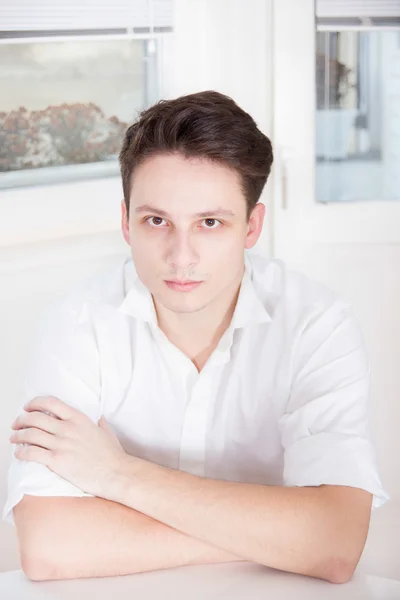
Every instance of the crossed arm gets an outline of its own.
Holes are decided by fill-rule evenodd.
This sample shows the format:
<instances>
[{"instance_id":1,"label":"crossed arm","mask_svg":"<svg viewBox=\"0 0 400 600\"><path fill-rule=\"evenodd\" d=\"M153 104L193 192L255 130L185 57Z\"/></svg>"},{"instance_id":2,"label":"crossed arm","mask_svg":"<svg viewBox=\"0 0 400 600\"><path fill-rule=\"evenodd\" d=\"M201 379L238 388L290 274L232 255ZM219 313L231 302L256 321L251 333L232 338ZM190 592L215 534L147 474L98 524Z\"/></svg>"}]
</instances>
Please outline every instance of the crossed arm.
<instances>
[{"instance_id":1,"label":"crossed arm","mask_svg":"<svg viewBox=\"0 0 400 600\"><path fill-rule=\"evenodd\" d=\"M189 565L219 563L243 560L221 549L191 537L145 515L120 504L100 498L54 497L25 496L13 510L19 541L21 565L26 576L32 580L67 579L126 575L143 572Z\"/></svg>"},{"instance_id":2,"label":"crossed arm","mask_svg":"<svg viewBox=\"0 0 400 600\"><path fill-rule=\"evenodd\" d=\"M153 480L154 501L149 506L167 521L175 523L177 529L127 506L100 498L66 498L25 496L14 510L20 546L22 568L29 578L36 580L122 575L188 565L248 560L279 569L321 578L334 583L343 583L350 579L358 563L367 537L371 505L370 494L357 488L326 486L311 488L270 487L205 480L199 482L182 477L180 484L178 502L173 479L165 486L165 482Z\"/></svg>"},{"instance_id":3,"label":"crossed arm","mask_svg":"<svg viewBox=\"0 0 400 600\"><path fill-rule=\"evenodd\" d=\"M70 578L124 574L205 562L250 561L274 568L324 579L335 583L348 582L356 568L366 541L370 518L372 495L362 489L345 486L293 487L271 486L215 480L168 468L125 453L115 436L102 418L97 425L85 415L56 398L40 396L31 401L13 425L15 432L9 440L20 444L15 453L17 458L39 462L95 498L48 498L27 496L14 508L23 569L29 578L36 579Z\"/></svg>"}]
</instances>

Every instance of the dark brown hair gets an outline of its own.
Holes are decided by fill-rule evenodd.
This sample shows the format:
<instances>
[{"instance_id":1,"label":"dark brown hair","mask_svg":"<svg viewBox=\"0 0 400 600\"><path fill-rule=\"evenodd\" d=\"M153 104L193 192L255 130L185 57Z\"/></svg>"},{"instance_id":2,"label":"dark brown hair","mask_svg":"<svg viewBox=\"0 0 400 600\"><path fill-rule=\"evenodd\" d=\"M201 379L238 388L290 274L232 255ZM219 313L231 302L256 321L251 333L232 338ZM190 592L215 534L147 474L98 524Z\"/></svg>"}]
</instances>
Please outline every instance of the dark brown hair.
<instances>
[{"instance_id":1,"label":"dark brown hair","mask_svg":"<svg viewBox=\"0 0 400 600\"><path fill-rule=\"evenodd\" d=\"M272 145L269 138L259 130L253 118L236 104L232 98L218 92L210 90L179 97L171 100L162 100L140 113L138 120L127 129L119 157L125 202L128 216L132 177L135 169L151 155L179 153L186 158L203 158L223 165L234 170L239 174L242 188L247 204L247 221L259 198L269 175L273 159Z\"/></svg>"}]
</instances>

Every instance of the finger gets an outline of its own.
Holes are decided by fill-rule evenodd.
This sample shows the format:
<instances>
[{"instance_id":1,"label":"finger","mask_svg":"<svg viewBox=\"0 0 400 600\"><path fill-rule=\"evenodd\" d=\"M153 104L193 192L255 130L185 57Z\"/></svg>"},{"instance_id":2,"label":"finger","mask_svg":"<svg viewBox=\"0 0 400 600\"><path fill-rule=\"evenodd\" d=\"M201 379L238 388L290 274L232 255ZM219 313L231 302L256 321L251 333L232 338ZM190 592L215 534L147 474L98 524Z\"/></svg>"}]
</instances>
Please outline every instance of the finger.
<instances>
[{"instance_id":1,"label":"finger","mask_svg":"<svg viewBox=\"0 0 400 600\"><path fill-rule=\"evenodd\" d=\"M23 409L27 412L38 411L46 411L51 413L57 418L65 420L69 419L77 415L81 415L82 414L58 398L50 396L39 396L34 398L25 405Z\"/></svg>"},{"instance_id":2,"label":"finger","mask_svg":"<svg viewBox=\"0 0 400 600\"><path fill-rule=\"evenodd\" d=\"M54 417L38 411L35 411L30 413L25 412L18 416L11 426L12 430L17 430L30 427L34 427L52 434L56 434L59 433L62 425L62 421Z\"/></svg>"},{"instance_id":3,"label":"finger","mask_svg":"<svg viewBox=\"0 0 400 600\"><path fill-rule=\"evenodd\" d=\"M28 428L16 431L10 436L9 440L13 443L25 443L30 444L46 449L50 450L54 450L57 445L58 440L56 436L35 428Z\"/></svg>"},{"instance_id":4,"label":"finger","mask_svg":"<svg viewBox=\"0 0 400 600\"><path fill-rule=\"evenodd\" d=\"M44 465L49 466L51 459L51 451L35 446L28 446L24 447L22 446L20 447L16 447L14 454L19 460L35 461Z\"/></svg>"}]
</instances>

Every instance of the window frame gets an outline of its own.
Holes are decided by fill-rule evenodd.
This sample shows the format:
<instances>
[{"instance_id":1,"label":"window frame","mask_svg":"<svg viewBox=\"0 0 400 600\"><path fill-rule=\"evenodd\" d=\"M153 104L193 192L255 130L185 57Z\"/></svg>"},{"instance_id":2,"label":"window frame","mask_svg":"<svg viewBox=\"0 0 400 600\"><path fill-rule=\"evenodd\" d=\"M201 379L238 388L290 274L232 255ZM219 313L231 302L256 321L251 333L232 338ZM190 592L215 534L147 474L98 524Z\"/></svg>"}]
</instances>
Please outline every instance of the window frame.
<instances>
[{"instance_id":1,"label":"window frame","mask_svg":"<svg viewBox=\"0 0 400 600\"><path fill-rule=\"evenodd\" d=\"M119 172L118 161L113 159L104 161L70 164L39 168L15 170L0 173L0 190L14 189L16 187L42 186L66 183L82 180L95 179L103 177L117 176ZM10 38L0 38L0 45L7 45L37 43L44 44L58 42L67 43L73 41L85 42L96 41L134 40L147 41L154 40L156 45L155 60L155 73L150 73L147 60L145 59L143 88L144 94L144 105L148 106L157 100L159 95L150 90L152 77L156 77L157 92L159 92L161 84L160 69L160 60L159 56L161 35L155 33L131 34L113 34L59 35L54 31L45 36L26 37L21 34L19 38L13 31L14 37ZM162 35L171 35L167 33Z\"/></svg>"}]
</instances>

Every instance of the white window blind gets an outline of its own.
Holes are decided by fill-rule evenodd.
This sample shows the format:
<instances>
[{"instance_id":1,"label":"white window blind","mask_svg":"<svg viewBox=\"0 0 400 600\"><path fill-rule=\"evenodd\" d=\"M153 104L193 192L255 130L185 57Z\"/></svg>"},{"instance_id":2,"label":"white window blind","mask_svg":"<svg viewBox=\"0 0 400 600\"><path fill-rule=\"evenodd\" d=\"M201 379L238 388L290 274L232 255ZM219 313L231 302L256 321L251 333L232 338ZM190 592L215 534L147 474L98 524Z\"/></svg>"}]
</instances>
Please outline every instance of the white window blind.
<instances>
[{"instance_id":1,"label":"white window blind","mask_svg":"<svg viewBox=\"0 0 400 600\"><path fill-rule=\"evenodd\" d=\"M339 26L371 27L391 28L400 26L400 0L316 0L316 13L318 29L331 29Z\"/></svg>"},{"instance_id":2,"label":"white window blind","mask_svg":"<svg viewBox=\"0 0 400 600\"><path fill-rule=\"evenodd\" d=\"M27 37L40 37L53 34L60 35L71 35L105 33L138 33L171 31L173 22L173 0L19 0L0 0L0 38Z\"/></svg>"}]
</instances>

